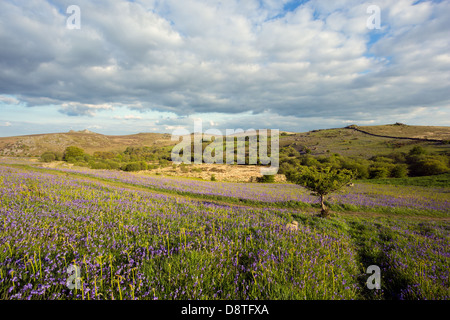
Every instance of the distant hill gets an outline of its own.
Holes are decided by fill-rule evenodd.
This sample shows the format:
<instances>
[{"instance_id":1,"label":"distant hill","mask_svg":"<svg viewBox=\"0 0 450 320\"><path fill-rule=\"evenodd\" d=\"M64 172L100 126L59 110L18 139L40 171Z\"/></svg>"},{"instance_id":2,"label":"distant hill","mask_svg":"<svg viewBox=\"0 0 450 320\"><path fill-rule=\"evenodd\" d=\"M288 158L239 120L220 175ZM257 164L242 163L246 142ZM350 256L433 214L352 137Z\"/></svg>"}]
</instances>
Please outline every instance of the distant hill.
<instances>
[{"instance_id":1,"label":"distant hill","mask_svg":"<svg viewBox=\"0 0 450 320\"><path fill-rule=\"evenodd\" d=\"M371 156L390 153L395 151L400 152L408 152L414 145L419 145L430 151L437 152L450 152L450 127L416 126L410 126L402 124L393 124L395 125L371 126L349 126L345 128L314 130L306 133L288 134L281 137L280 143L280 147L285 147L290 146L299 151L309 149L312 155L324 155L336 153L346 156L353 156L365 158L370 158Z\"/></svg>"},{"instance_id":2,"label":"distant hill","mask_svg":"<svg viewBox=\"0 0 450 320\"><path fill-rule=\"evenodd\" d=\"M290 146L299 151L309 150L312 155L325 155L333 153L338 153L342 155L369 158L374 155L400 151L408 152L413 146L420 145L429 151L450 152L450 127L416 126L410 126L402 124L374 126L351 126L344 128L317 130L301 133L280 131L280 147ZM141 133L132 135L116 136L98 134L87 130L53 134L42 134L0 138L0 156L38 156L47 151L63 152L67 146L77 146L83 148L88 153L92 154L96 151L123 151L130 146L154 146L163 147L177 144L177 141L171 141L171 134L147 133Z\"/></svg>"},{"instance_id":3,"label":"distant hill","mask_svg":"<svg viewBox=\"0 0 450 320\"><path fill-rule=\"evenodd\" d=\"M104 135L92 132L87 129L82 131L71 131L67 133L46 134L42 134L0 138L0 155L7 156L39 156L46 151L63 152L67 146L77 146L83 148L86 152L91 154L96 151L123 151L130 146L161 146L175 145L177 141L171 141L171 134L147 133L142 133L131 135L118 136Z\"/></svg>"}]
</instances>

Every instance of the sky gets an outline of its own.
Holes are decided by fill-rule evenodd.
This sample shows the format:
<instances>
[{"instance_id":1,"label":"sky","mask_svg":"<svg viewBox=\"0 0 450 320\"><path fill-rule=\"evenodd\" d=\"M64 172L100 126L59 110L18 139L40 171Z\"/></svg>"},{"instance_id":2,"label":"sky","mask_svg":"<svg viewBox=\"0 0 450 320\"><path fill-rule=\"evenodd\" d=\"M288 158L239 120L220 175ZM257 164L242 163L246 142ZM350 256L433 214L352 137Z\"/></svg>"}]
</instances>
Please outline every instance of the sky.
<instances>
[{"instance_id":1,"label":"sky","mask_svg":"<svg viewBox=\"0 0 450 320\"><path fill-rule=\"evenodd\" d=\"M195 121L202 121L203 129L275 129L297 132L346 126L350 124L375 125L400 122L412 125L450 126L450 1L383 0L370 2L355 0L221 0L115 0L60 0L1 0L0 5L0 136L63 132L88 129L97 133L117 135L151 132L169 133L182 128L193 131ZM71 5L79 7L79 17L76 11L68 10ZM379 9L379 17L376 11L368 10L371 5Z\"/></svg>"}]
</instances>

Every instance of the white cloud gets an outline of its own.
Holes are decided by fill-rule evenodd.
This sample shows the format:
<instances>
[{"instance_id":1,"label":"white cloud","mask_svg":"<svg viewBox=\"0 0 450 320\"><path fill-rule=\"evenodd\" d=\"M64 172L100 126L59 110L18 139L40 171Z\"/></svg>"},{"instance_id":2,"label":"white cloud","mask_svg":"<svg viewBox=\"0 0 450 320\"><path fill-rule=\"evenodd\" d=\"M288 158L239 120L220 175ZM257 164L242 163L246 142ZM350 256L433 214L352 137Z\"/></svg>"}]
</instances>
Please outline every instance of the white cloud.
<instances>
[{"instance_id":1,"label":"white cloud","mask_svg":"<svg viewBox=\"0 0 450 320\"><path fill-rule=\"evenodd\" d=\"M121 117L123 116L114 116L113 119L120 120L140 120L144 119L140 116L132 115L124 115L126 116Z\"/></svg>"},{"instance_id":2,"label":"white cloud","mask_svg":"<svg viewBox=\"0 0 450 320\"><path fill-rule=\"evenodd\" d=\"M282 125L290 126L303 117L326 120L330 125L347 120L373 121L424 107L424 114L436 113L433 108L448 108L450 97L450 41L447 33L450 28L450 2L425 2L380 0L383 31L370 31L366 26L368 1L356 0L325 1L310 0L289 13L282 10L289 1L230 0L226 1L188 0L146 1L78 1L82 19L81 30L65 29L65 10L70 1L34 1L25 4L20 1L0 2L0 39L0 103L15 104L24 103L31 107L51 104L65 115L97 117L100 111L109 112L117 106L141 112L152 111L172 112L184 119L190 115L204 114L239 115L245 112L253 113L260 124L268 124L265 117L269 114ZM140 116L130 115L117 118L109 115L116 120L141 120ZM215 125L222 122L215 117L212 121Z\"/></svg>"},{"instance_id":3,"label":"white cloud","mask_svg":"<svg viewBox=\"0 0 450 320\"><path fill-rule=\"evenodd\" d=\"M16 105L20 103L20 102L17 98L9 96L4 95L0 95L0 103L2 103L10 105Z\"/></svg>"}]
</instances>

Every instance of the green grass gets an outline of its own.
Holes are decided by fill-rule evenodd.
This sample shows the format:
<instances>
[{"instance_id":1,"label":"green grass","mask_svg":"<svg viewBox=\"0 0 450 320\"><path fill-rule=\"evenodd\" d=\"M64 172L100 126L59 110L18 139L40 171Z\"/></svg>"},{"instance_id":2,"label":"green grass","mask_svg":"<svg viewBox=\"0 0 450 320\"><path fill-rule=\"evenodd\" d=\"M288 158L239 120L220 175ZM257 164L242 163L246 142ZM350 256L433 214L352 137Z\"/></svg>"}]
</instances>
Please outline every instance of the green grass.
<instances>
[{"instance_id":1,"label":"green grass","mask_svg":"<svg viewBox=\"0 0 450 320\"><path fill-rule=\"evenodd\" d=\"M236 205L259 208L267 208L300 210L320 213L320 204L316 203L311 204L299 201L267 202L241 198L229 197L219 195L201 194L184 191L180 191L160 188L153 186L142 186L119 181L113 181L106 178L94 177L87 174L71 172L60 172L53 170L38 168L29 165L19 164L9 164L6 166L23 168L30 170L55 174L60 175L80 177L87 178L94 181L99 181L106 182L110 185L135 189L136 190L145 190L161 194L172 195L208 203ZM348 204L336 204L326 201L326 205L333 211L338 213L347 212L368 212L398 216L447 218L449 213L431 210L420 210L415 208L401 207L371 206L373 207ZM375 180L367 180L370 183Z\"/></svg>"},{"instance_id":2,"label":"green grass","mask_svg":"<svg viewBox=\"0 0 450 320\"><path fill-rule=\"evenodd\" d=\"M398 216L376 217L346 214L324 219L297 211L255 207L248 208L215 206L189 201L182 201L174 196L157 198L149 189L77 175L10 165L3 173L0 185L0 278L0 298L5 299L24 299L29 296L36 299L221 299L450 299L449 287L450 225L448 221L418 220ZM81 267L84 288L91 289L83 293L70 291L64 285L68 275L64 272L71 262ZM381 268L382 290L370 291L364 286L368 276L365 272L369 265L377 265ZM294 219L299 222L299 232L287 232L283 226ZM33 287L25 289L29 282Z\"/></svg>"}]
</instances>

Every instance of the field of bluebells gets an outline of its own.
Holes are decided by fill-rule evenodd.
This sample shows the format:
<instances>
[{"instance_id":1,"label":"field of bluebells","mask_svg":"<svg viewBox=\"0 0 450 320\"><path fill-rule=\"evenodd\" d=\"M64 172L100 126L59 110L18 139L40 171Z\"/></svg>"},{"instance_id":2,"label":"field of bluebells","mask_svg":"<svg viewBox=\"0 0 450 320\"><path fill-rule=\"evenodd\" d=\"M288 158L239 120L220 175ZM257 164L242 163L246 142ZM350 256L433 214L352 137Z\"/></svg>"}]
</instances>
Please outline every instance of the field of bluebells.
<instances>
[{"instance_id":1,"label":"field of bluebells","mask_svg":"<svg viewBox=\"0 0 450 320\"><path fill-rule=\"evenodd\" d=\"M95 170L83 168L73 168L71 169L53 169L60 171L72 173L78 173L111 181L119 181L128 184L186 193L208 196L215 196L269 203L298 202L309 204L318 203L318 198L314 196L306 189L294 184L276 184L242 183L215 182L169 177L144 175L110 170ZM423 214L428 213L437 216L450 217L450 188L433 188L414 186L381 185L366 183L356 183L354 186L332 196L331 202L344 208L356 210L369 208L373 210L396 213Z\"/></svg>"},{"instance_id":2,"label":"field of bluebells","mask_svg":"<svg viewBox=\"0 0 450 320\"><path fill-rule=\"evenodd\" d=\"M395 197L391 186L358 185L351 193L366 195L377 203L367 205L388 206L392 204L436 212L445 217L416 219L392 216L370 217L348 214L322 219L294 210L271 207L247 207L199 201L173 194L165 194L134 187L158 184L159 188L206 194L210 193L250 199L267 203L292 199L296 201L315 201L305 191L293 185L233 184L139 176L131 174L92 170L82 175L56 170L48 170L2 164L0 171L0 299L83 299L87 300L122 299L383 299L450 299L450 239L449 204L444 190L427 192L424 187ZM368 276L365 272L369 265L379 265L382 273L382 290L368 290L365 283ZM80 272L79 287L68 289L69 266L77 266ZM299 222L298 231L287 231L285 225L295 219ZM338 196L352 204L357 201L344 193ZM129 184L119 185L110 181L119 181Z\"/></svg>"}]
</instances>

